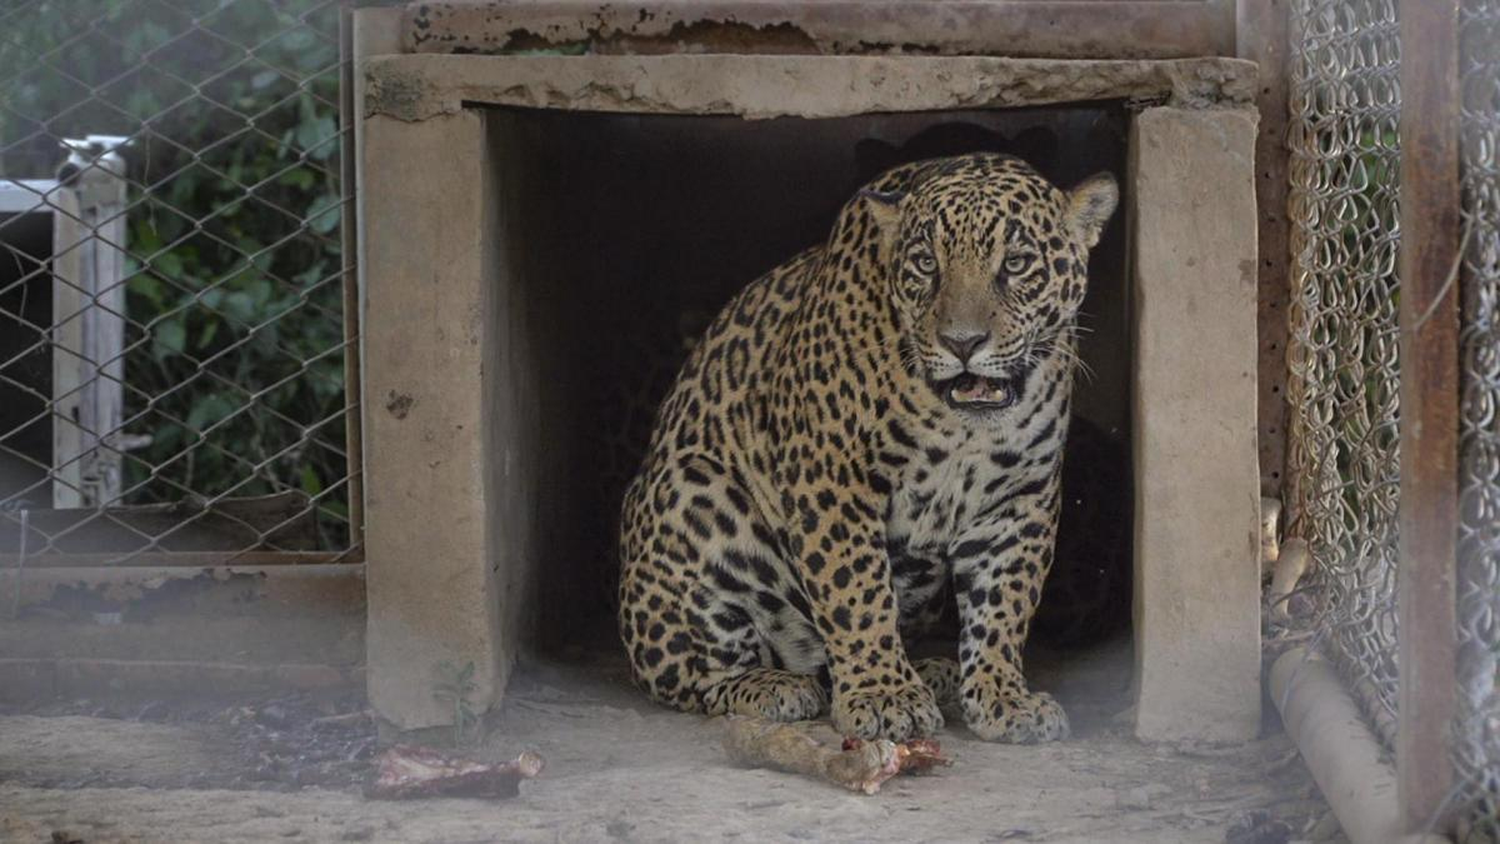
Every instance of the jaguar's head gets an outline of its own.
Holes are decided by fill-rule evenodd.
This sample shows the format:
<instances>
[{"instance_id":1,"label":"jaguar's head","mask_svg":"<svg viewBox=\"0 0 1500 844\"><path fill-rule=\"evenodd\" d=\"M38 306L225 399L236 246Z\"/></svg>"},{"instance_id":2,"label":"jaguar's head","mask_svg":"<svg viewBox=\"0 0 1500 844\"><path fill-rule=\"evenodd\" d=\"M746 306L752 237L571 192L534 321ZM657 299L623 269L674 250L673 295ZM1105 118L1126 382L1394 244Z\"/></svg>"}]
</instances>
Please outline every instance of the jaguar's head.
<instances>
[{"instance_id":1,"label":"jaguar's head","mask_svg":"<svg viewBox=\"0 0 1500 844\"><path fill-rule=\"evenodd\" d=\"M899 322L902 362L954 409L977 412L1001 410L1015 403L1025 374L1040 363L1074 355L1072 334L1086 290L1087 258L1119 201L1115 178L1106 172L1092 176L1068 192L1055 187L1023 161L999 155L981 154L929 162L912 177L906 191L888 194L870 188L860 194L881 233L884 259L889 262L890 295Z\"/></svg>"}]
</instances>

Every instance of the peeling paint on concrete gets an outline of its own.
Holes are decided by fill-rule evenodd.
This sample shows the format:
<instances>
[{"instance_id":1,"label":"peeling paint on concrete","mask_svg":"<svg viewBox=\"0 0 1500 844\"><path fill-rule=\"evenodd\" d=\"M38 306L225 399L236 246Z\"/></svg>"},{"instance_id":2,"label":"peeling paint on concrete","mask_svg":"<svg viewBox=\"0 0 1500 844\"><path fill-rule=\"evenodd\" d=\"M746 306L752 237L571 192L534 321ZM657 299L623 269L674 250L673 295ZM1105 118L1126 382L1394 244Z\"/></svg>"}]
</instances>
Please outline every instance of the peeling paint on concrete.
<instances>
[{"instance_id":1,"label":"peeling paint on concrete","mask_svg":"<svg viewBox=\"0 0 1500 844\"><path fill-rule=\"evenodd\" d=\"M997 55L1043 57L1176 58L1234 53L1233 14L1225 14L1222 4L1164 4L1160 7L1113 4L1108 10L1077 3L1020 3L979 0L961 3L897 3L863 0L810 3L787 0L652 0L648 2L601 3L596 0L530 0L524 3L501 3L490 0L427 0L407 4L401 29L405 53L513 54L537 51L602 54L730 53L832 55Z\"/></svg>"}]
</instances>

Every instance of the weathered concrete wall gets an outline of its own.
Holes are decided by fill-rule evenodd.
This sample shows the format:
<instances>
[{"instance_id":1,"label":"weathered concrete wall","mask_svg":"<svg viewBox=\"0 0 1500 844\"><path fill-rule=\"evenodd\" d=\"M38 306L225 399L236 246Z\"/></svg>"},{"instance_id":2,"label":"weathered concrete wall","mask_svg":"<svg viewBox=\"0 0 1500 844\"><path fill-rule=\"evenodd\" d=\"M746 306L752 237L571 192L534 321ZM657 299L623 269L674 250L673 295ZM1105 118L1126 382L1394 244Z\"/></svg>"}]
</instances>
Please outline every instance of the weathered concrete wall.
<instances>
[{"instance_id":1,"label":"weathered concrete wall","mask_svg":"<svg viewBox=\"0 0 1500 844\"><path fill-rule=\"evenodd\" d=\"M361 202L364 384L369 693L375 710L402 730L444 724L452 716L431 694L439 662L474 663L477 690L470 700L484 708L499 698L511 656L496 633L499 600L489 551L486 429L489 423L483 391L487 323L487 244L492 235L483 189L489 165L482 115L468 111L413 124L386 117L367 118L363 133Z\"/></svg>"},{"instance_id":2,"label":"weathered concrete wall","mask_svg":"<svg viewBox=\"0 0 1500 844\"><path fill-rule=\"evenodd\" d=\"M501 56L397 55L371 59L366 66L365 114L386 114L411 121L460 110L469 104L657 114L731 114L747 117L833 117L873 113L1014 107L1103 100L1167 101L1188 106L1249 102L1254 96L1255 64L1236 59L1186 59L1166 61L1115 61L937 57L681 55L654 56Z\"/></svg>"},{"instance_id":3,"label":"weathered concrete wall","mask_svg":"<svg viewBox=\"0 0 1500 844\"><path fill-rule=\"evenodd\" d=\"M481 379L467 385L484 396L487 466L485 557L493 572L496 601L495 647L508 662L534 646L539 613L538 589L560 540L579 527L565 523L562 501L569 493L564 470L571 439L557 435L568 427L566 417L554 411L555 396L569 375L556 361L558 347L577 340L580 335L556 312L575 300L557 281L549 253L535 244L548 236L549 222L535 214L538 190L545 190L525 155L520 116L492 111L484 114L488 165L482 189L486 212L483 293L486 299Z\"/></svg>"},{"instance_id":4,"label":"weathered concrete wall","mask_svg":"<svg viewBox=\"0 0 1500 844\"><path fill-rule=\"evenodd\" d=\"M1260 683L1258 474L1256 436L1256 220L1253 155L1256 118L1253 111L1156 108L1138 114L1131 131L1132 214L1136 334L1135 391L1136 552L1135 629L1138 692L1136 732L1142 739L1232 741L1253 738L1259 727Z\"/></svg>"}]
</instances>

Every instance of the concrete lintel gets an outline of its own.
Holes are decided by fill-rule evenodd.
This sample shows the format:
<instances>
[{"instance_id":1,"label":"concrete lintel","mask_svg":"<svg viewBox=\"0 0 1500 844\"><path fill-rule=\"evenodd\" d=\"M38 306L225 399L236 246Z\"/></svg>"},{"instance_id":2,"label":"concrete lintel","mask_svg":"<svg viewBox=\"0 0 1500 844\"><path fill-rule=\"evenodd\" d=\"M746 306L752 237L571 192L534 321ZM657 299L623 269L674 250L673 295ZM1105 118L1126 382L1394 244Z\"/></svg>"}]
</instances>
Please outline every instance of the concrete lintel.
<instances>
[{"instance_id":1,"label":"concrete lintel","mask_svg":"<svg viewBox=\"0 0 1500 844\"><path fill-rule=\"evenodd\" d=\"M486 56L429 54L373 56L365 64L365 112L415 121L456 112L468 104L610 112L737 115L749 118L793 117L822 118L871 113L1003 108L1101 100L1137 100L1198 107L1251 102L1255 92L1256 66L1250 61L1217 58L1107 61L970 57L746 55L580 56Z\"/></svg>"},{"instance_id":2,"label":"concrete lintel","mask_svg":"<svg viewBox=\"0 0 1500 844\"><path fill-rule=\"evenodd\" d=\"M1150 740L1240 741L1255 737L1260 721L1259 478L1257 462L1256 210L1253 167L1256 115L1253 110L1154 108L1134 117L1130 143L1135 332L1134 467L1136 475L1135 622L1138 737Z\"/></svg>"}]
</instances>

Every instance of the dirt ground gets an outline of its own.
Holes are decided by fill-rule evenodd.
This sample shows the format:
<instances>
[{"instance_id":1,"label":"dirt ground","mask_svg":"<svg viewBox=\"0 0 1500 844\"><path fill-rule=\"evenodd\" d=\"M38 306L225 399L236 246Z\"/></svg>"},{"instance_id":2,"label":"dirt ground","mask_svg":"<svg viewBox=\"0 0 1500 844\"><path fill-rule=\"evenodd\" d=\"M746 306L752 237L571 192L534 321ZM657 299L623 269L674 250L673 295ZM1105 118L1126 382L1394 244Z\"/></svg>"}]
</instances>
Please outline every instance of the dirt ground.
<instances>
[{"instance_id":1,"label":"dirt ground","mask_svg":"<svg viewBox=\"0 0 1500 844\"><path fill-rule=\"evenodd\" d=\"M355 701L266 700L219 706L151 701L138 708L84 701L52 703L0 713L0 841L698 841L702 840L1168 842L1280 843L1290 840L1342 840L1288 741L1273 726L1261 741L1233 747L1148 746L1129 739L1124 708L1129 655L1117 647L1038 672L1039 684L1056 692L1072 715L1076 735L1066 742L1030 748L975 741L953 717L940 739L957 764L930 776L893 779L876 796L862 796L784 773L734 768L725 759L717 723L653 707L630 687L620 661L576 653L568 660L524 668L486 740L465 750L476 758L501 759L530 748L544 755L548 768L513 800L437 799L396 803L365 800L359 792L373 753L373 729Z\"/></svg>"}]
</instances>

